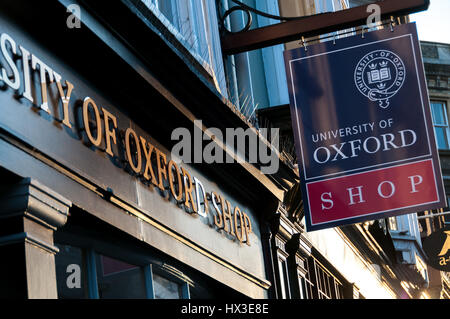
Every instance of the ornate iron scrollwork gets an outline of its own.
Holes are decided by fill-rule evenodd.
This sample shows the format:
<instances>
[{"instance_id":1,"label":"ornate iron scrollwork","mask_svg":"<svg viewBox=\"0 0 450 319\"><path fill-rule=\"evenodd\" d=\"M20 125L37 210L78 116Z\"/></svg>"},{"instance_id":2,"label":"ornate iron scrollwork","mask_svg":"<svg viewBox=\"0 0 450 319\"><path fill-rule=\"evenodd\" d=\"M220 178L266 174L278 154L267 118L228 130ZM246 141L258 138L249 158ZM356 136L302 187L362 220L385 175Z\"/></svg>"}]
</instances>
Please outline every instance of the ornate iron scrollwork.
<instances>
[{"instance_id":1,"label":"ornate iron scrollwork","mask_svg":"<svg viewBox=\"0 0 450 319\"><path fill-rule=\"evenodd\" d=\"M223 28L226 32L231 33L238 33L248 31L252 25L253 21L251 13L252 13L272 19L282 21L287 21L298 20L306 17L303 16L299 17L287 17L274 15L258 10L247 5L237 0L230 0L236 4L236 5L227 10L221 18L221 22L223 27L226 19L230 14L236 11L242 11L246 14L247 20L245 27L238 31L233 31L229 30L225 27Z\"/></svg>"},{"instance_id":2,"label":"ornate iron scrollwork","mask_svg":"<svg viewBox=\"0 0 450 319\"><path fill-rule=\"evenodd\" d=\"M234 6L227 10L221 18L222 26L224 26L225 19L232 13L235 11L242 11L246 14L247 18L247 22L243 29L240 30L236 32L229 30L225 27L224 28L225 31L231 33L237 33L247 31L249 30L252 24L252 17L250 11L245 8L238 5L239 6Z\"/></svg>"}]
</instances>

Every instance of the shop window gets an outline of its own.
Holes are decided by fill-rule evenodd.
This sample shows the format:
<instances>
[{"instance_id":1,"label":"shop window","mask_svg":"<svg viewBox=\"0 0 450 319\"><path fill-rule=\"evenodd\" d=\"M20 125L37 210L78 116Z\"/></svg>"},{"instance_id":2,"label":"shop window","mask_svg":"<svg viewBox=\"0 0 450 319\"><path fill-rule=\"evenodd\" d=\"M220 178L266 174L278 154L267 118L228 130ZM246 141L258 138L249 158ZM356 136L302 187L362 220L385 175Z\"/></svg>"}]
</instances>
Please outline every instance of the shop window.
<instances>
[{"instance_id":1,"label":"shop window","mask_svg":"<svg viewBox=\"0 0 450 319\"><path fill-rule=\"evenodd\" d=\"M83 299L88 298L88 291L86 275L86 262L85 255L82 249L66 245L58 245L59 253L57 253L55 257L57 284L58 295L60 299Z\"/></svg>"},{"instance_id":2,"label":"shop window","mask_svg":"<svg viewBox=\"0 0 450 319\"><path fill-rule=\"evenodd\" d=\"M446 103L441 101L431 101L431 108L434 128L436 137L436 141L438 149L450 149L450 145L449 140L450 135Z\"/></svg>"},{"instance_id":3,"label":"shop window","mask_svg":"<svg viewBox=\"0 0 450 319\"><path fill-rule=\"evenodd\" d=\"M182 288L181 284L177 283L157 274L153 274L153 279L155 295L155 299L182 299Z\"/></svg>"},{"instance_id":4,"label":"shop window","mask_svg":"<svg viewBox=\"0 0 450 319\"><path fill-rule=\"evenodd\" d=\"M152 265L137 265L95 252L94 250L75 247L67 245L57 245L60 251L56 255L55 259L57 280L58 295L59 299L146 299L190 299L189 284L181 279L175 278L169 273L165 274L165 270L159 269L155 274Z\"/></svg>"},{"instance_id":5,"label":"shop window","mask_svg":"<svg viewBox=\"0 0 450 319\"><path fill-rule=\"evenodd\" d=\"M96 254L96 262L98 289L99 299L143 299L147 298L146 293L144 268L124 262L113 258L98 254Z\"/></svg>"}]
</instances>

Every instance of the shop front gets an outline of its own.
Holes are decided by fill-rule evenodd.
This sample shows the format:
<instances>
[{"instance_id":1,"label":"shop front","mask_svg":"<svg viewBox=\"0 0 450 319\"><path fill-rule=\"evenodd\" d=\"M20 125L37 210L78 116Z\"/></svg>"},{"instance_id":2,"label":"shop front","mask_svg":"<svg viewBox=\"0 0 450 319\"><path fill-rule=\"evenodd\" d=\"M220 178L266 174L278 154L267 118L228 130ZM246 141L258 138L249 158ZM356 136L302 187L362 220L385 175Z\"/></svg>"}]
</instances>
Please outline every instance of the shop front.
<instances>
[{"instance_id":1,"label":"shop front","mask_svg":"<svg viewBox=\"0 0 450 319\"><path fill-rule=\"evenodd\" d=\"M267 298L271 283L267 278L268 231L264 219L276 210L281 197L279 188L254 166L247 163L219 164L213 163L188 163L171 155L174 143L172 131L182 127L194 135L211 127L246 127L245 123L209 88L212 84L204 81L162 37L146 26L145 19L138 19L130 6L118 2L103 8L98 4L86 4L80 28L68 28L66 1L52 1L38 7L31 1L2 1L0 5L0 114L0 164L1 172L0 251L5 258L0 267L0 281L7 283L0 293L2 297L61 298ZM204 126L195 127L198 119L203 120ZM107 14L121 10L122 16Z\"/></svg>"}]
</instances>

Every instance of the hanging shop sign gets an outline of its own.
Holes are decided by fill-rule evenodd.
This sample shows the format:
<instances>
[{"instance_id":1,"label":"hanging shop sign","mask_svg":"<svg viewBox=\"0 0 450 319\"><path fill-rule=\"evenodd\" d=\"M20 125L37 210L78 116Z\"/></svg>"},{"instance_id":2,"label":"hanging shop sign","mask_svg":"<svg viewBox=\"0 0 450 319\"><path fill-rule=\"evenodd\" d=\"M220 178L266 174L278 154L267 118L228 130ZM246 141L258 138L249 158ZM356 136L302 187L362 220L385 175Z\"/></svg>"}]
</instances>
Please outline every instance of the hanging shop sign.
<instances>
[{"instance_id":1,"label":"hanging shop sign","mask_svg":"<svg viewBox=\"0 0 450 319\"><path fill-rule=\"evenodd\" d=\"M110 159L121 158L125 162L124 169L150 187L160 190L164 197L168 196L180 207L190 214L196 214L205 219L213 221L210 226L226 233L226 237L241 244L251 245L250 238L252 231L252 224L248 215L237 206L232 207L229 201L220 194L214 191L208 192L201 181L196 177L190 174L186 168L168 157L164 152L154 145L146 138L137 133L131 121L126 121L131 127L119 127L118 117L105 106L97 105L94 99L88 96L81 100L76 100L71 98L75 89L74 85L57 72L49 65L18 43L8 33L0 33L0 89L5 90L9 87L14 90L16 99L21 100L27 100L40 112L46 113L68 129L75 129L82 133L81 142L88 147L105 152ZM53 113L49 106L50 100L49 90L54 86L59 94L57 98L62 111ZM40 92L35 92L35 84L33 80L37 75L40 80ZM79 124L70 119L82 117Z\"/></svg>"},{"instance_id":2,"label":"hanging shop sign","mask_svg":"<svg viewBox=\"0 0 450 319\"><path fill-rule=\"evenodd\" d=\"M432 123L420 48L415 24L407 24L368 33L321 43L284 52L290 96L291 114L301 177L302 191L305 209L306 225L309 231L446 206L440 167Z\"/></svg>"},{"instance_id":3,"label":"hanging shop sign","mask_svg":"<svg viewBox=\"0 0 450 319\"><path fill-rule=\"evenodd\" d=\"M450 227L446 227L439 230L433 233L429 236L422 239L422 245L427 257L426 261L428 265L438 270L449 272L450 270Z\"/></svg>"}]
</instances>

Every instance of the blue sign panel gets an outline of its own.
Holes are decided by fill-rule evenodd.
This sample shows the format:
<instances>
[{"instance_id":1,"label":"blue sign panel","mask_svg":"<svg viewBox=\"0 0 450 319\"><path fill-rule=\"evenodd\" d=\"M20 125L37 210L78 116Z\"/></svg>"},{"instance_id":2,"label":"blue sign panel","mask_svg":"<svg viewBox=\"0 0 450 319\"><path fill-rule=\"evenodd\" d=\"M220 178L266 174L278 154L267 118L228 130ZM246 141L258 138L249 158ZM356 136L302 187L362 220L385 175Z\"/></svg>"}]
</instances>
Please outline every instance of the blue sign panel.
<instances>
[{"instance_id":1,"label":"blue sign panel","mask_svg":"<svg viewBox=\"0 0 450 319\"><path fill-rule=\"evenodd\" d=\"M322 43L285 52L285 58L290 96L292 120L300 171L307 230L314 230L373 219L446 206L440 170L420 49L415 24L407 24L388 29L366 33L364 38L359 35Z\"/></svg>"}]
</instances>

